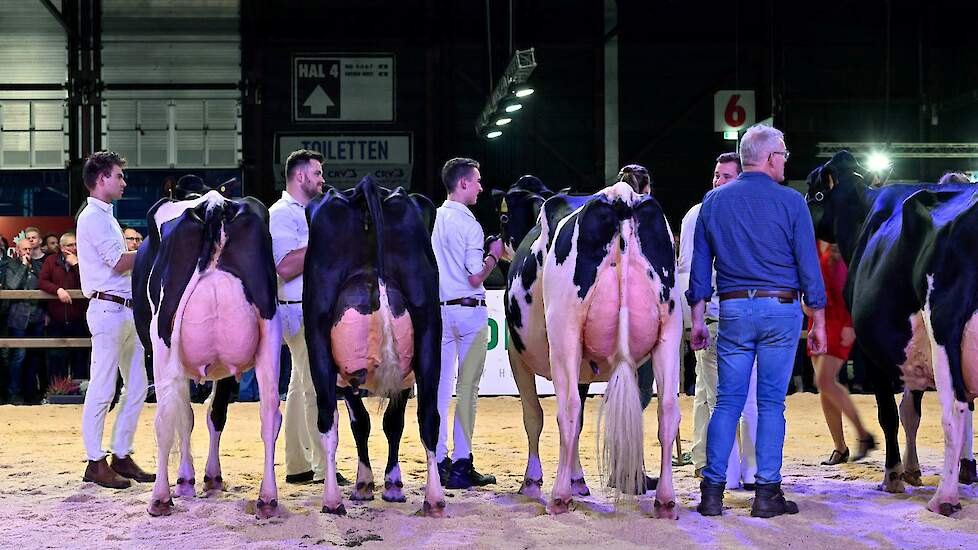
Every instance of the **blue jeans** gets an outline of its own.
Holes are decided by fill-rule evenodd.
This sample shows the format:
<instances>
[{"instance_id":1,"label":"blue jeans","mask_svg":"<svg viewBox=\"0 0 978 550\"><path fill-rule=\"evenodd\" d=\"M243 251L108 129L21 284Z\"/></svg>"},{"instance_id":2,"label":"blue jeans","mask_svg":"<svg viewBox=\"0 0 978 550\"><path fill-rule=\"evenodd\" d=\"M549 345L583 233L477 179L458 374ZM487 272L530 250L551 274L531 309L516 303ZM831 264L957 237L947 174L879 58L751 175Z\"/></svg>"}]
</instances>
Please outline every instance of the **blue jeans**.
<instances>
[{"instance_id":1,"label":"blue jeans","mask_svg":"<svg viewBox=\"0 0 978 550\"><path fill-rule=\"evenodd\" d=\"M730 299L721 302L717 344L718 358L718 393L716 407L710 421L707 436L707 466L702 473L708 483L718 485L725 484L727 463L735 438L737 425L745 403L752 369L756 357L757 365L757 398L758 414L756 448L757 469L756 480L759 484L779 483L785 430L784 412L786 391L792 372L800 332L802 313L798 302L781 303L778 298L754 298Z\"/></svg>"},{"instance_id":2,"label":"blue jeans","mask_svg":"<svg viewBox=\"0 0 978 550\"><path fill-rule=\"evenodd\" d=\"M38 382L37 378L40 373L40 349L15 348L11 350L9 367L10 377L9 393L11 397L16 395L31 399L39 397L38 392ZM18 338L43 336L43 322L28 324L26 328L9 328L10 337ZM42 387L39 392L45 392L47 387Z\"/></svg>"}]
</instances>

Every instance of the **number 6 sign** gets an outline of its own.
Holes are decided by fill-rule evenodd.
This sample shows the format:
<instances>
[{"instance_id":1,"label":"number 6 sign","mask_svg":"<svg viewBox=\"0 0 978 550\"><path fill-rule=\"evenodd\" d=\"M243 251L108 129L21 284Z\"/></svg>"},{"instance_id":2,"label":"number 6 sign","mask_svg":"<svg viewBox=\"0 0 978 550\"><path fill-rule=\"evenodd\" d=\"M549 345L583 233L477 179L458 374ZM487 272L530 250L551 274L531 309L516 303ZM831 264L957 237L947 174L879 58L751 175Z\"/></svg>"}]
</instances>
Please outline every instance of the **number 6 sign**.
<instances>
[{"instance_id":1,"label":"number 6 sign","mask_svg":"<svg viewBox=\"0 0 978 550\"><path fill-rule=\"evenodd\" d=\"M714 129L719 132L732 130L743 131L755 122L755 99L753 90L721 90L714 95Z\"/></svg>"}]
</instances>

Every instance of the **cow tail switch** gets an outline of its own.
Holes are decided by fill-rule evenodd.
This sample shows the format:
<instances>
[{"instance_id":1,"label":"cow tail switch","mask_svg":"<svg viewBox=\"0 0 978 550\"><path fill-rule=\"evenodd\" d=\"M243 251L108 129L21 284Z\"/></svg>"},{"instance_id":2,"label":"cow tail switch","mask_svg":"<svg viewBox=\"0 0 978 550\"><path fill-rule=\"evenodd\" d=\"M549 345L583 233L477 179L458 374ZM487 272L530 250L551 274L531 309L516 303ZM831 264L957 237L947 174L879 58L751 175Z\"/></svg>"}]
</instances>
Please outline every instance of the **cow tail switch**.
<instances>
[{"instance_id":1,"label":"cow tail switch","mask_svg":"<svg viewBox=\"0 0 978 550\"><path fill-rule=\"evenodd\" d=\"M625 246L613 246L617 260L615 264L619 281L620 305L618 317L618 328L616 356L610 361L614 366L599 410L597 436L599 467L602 478L607 477L610 486L616 487L616 495L627 494L641 494L644 485L643 438L642 410L635 365L629 349L628 256L630 252L625 234L632 228L631 220L624 220L621 225L619 237Z\"/></svg>"},{"instance_id":2,"label":"cow tail switch","mask_svg":"<svg viewBox=\"0 0 978 550\"><path fill-rule=\"evenodd\" d=\"M394 328L394 320L388 298L384 257L384 223L381 198L377 187L372 179L366 178L358 187L362 190L367 207L369 220L373 224L375 236L379 302L378 314L381 334L380 364L376 367L376 390L381 399L381 407L386 399L391 399L399 395L402 389L403 375L399 368L399 359Z\"/></svg>"}]
</instances>

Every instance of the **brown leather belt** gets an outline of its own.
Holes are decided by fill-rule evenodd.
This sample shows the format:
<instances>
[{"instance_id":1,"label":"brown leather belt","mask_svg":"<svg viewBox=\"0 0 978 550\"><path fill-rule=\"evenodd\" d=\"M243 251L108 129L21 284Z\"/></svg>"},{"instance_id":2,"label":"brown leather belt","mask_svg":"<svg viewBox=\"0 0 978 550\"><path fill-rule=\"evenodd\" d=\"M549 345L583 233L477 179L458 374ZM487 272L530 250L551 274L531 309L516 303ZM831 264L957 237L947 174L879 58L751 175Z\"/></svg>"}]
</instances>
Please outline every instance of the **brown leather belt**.
<instances>
[{"instance_id":1,"label":"brown leather belt","mask_svg":"<svg viewBox=\"0 0 978 550\"><path fill-rule=\"evenodd\" d=\"M92 298L102 300L108 301L120 304L128 308L132 309L132 300L114 295L98 291L96 291L92 294Z\"/></svg>"},{"instance_id":2,"label":"brown leather belt","mask_svg":"<svg viewBox=\"0 0 978 550\"><path fill-rule=\"evenodd\" d=\"M756 290L753 297L772 298L778 298L781 303L791 303L798 299L798 293L793 291ZM720 301L729 299L748 298L751 291L745 290L725 292L719 294Z\"/></svg>"},{"instance_id":3,"label":"brown leather belt","mask_svg":"<svg viewBox=\"0 0 978 550\"><path fill-rule=\"evenodd\" d=\"M474 298L468 297L470 298L461 298L447 301L439 303L443 306L459 305L466 307L473 307L486 306L486 302L484 299Z\"/></svg>"}]
</instances>

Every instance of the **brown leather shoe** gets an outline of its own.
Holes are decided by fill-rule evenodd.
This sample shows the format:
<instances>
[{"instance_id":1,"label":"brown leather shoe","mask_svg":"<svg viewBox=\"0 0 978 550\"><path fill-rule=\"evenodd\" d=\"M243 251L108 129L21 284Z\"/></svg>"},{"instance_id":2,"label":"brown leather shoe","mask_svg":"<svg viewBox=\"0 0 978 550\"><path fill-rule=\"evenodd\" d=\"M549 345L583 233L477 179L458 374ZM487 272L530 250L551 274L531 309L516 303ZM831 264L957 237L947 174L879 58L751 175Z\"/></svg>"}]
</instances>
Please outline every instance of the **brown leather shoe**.
<instances>
[{"instance_id":1,"label":"brown leather shoe","mask_svg":"<svg viewBox=\"0 0 978 550\"><path fill-rule=\"evenodd\" d=\"M122 477L134 480L140 482L155 482L156 478L156 474L151 474L144 471L127 455L123 458L113 455L111 469Z\"/></svg>"},{"instance_id":2,"label":"brown leather shoe","mask_svg":"<svg viewBox=\"0 0 978 550\"><path fill-rule=\"evenodd\" d=\"M104 457L97 461L88 461L88 465L83 477L83 481L88 482L92 482L103 487L115 489L122 489L130 487L131 483L129 480L121 476L109 466L107 461Z\"/></svg>"}]
</instances>

